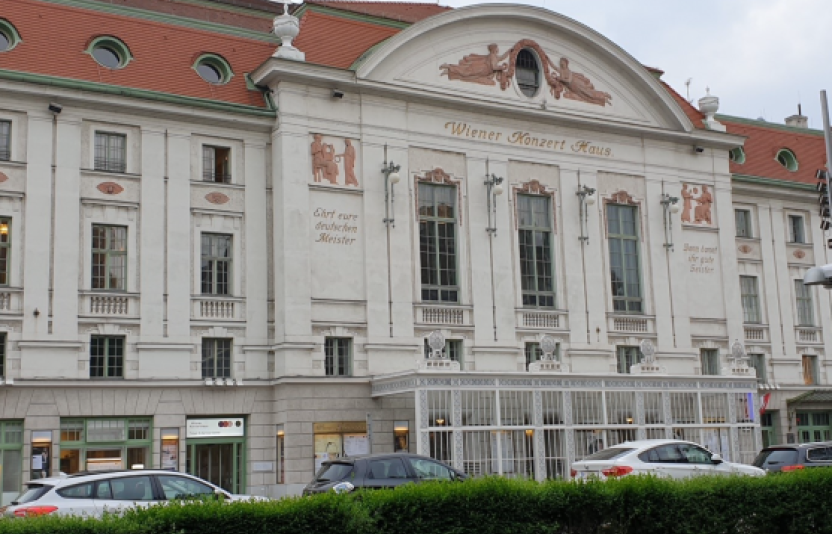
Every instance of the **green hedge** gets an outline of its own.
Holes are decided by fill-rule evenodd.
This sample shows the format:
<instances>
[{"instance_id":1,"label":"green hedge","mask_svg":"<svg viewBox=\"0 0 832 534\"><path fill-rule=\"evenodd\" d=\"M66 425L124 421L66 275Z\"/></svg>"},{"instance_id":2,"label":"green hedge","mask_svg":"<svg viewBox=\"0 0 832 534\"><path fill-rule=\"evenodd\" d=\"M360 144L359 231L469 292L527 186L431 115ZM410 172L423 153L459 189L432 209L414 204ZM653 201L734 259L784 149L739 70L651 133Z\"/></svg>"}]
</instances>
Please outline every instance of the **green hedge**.
<instances>
[{"instance_id":1,"label":"green hedge","mask_svg":"<svg viewBox=\"0 0 832 534\"><path fill-rule=\"evenodd\" d=\"M644 477L586 483L517 481L499 478L487 478L458 483L408 485L393 491L359 492L347 495L331 494L269 502L172 504L130 511L121 516L107 516L101 520L53 517L0 520L0 534L176 534L410 534L431 533L468 534L547 533L582 534L783 534L832 533L832 469L814 469L760 478L741 477L701 478L680 482Z\"/></svg>"}]
</instances>

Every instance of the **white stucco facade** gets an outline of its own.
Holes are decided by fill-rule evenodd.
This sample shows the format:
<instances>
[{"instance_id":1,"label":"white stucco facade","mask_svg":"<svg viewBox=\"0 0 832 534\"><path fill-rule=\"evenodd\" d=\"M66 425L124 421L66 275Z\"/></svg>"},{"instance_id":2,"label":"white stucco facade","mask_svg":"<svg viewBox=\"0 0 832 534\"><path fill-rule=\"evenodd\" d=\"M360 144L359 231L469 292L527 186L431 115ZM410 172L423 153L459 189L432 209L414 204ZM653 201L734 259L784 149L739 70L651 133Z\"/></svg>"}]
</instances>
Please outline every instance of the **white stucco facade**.
<instances>
[{"instance_id":1,"label":"white stucco facade","mask_svg":"<svg viewBox=\"0 0 832 534\"><path fill-rule=\"evenodd\" d=\"M582 423L574 413L555 422L537 415L520 424L494 419L485 430L501 433L507 425L539 433L534 450L544 450L543 432L564 432L563 465L579 456L578 433L598 430L608 446L632 424L639 437L677 434L706 443L715 427L718 445L743 462L761 447L759 393L773 392L768 410L778 410L777 441L791 430L785 400L811 389L803 383L802 355L818 357L818 384L827 384L830 305L827 293L811 289L815 325L798 325L794 282L811 266L828 261L808 190L731 179L728 154L743 138L695 126L656 78L602 35L555 13L530 7L494 5L459 9L418 23L385 41L350 71L272 57L250 75L256 85L269 88L278 113L257 116L1 80L0 119L11 121L11 159L0 163L0 217L11 218L9 286L0 289L0 328L7 336L0 419L24 423L22 479L29 479L36 432L50 432L53 469L69 461L63 449L94 450L93 446L66 443L66 421L147 418L153 434L142 442L152 466L164 466L166 430L176 429L174 468L191 471L197 458L187 434L188 419L241 418L245 421L241 491L273 495L294 493L311 478L319 453L316 435L366 435L373 452L392 451L398 422L404 421L411 452L432 453L437 411L425 404L434 392L532 392L527 410L555 391L569 407L586 392L631 394L629 423L612 421L611 411ZM448 79L439 66L459 63L466 54L485 54L493 42L503 53L525 39L554 58L569 57L570 66L611 98L603 105L553 95L542 78L536 96L525 96L512 78L506 87ZM456 302L425 300L418 191L421 184L445 184L454 194ZM524 307L517 204L522 195L549 198L554 307ZM610 206L634 207L641 312L616 312L611 285ZM92 226L126 227L125 287L115 292L92 289ZM231 236L228 295L204 294L201 283L202 235ZM124 338L122 378L90 378L91 337ZM423 370L425 338L437 330L460 347L460 370ZM126 172L95 171L95 132L118 133L126 138ZM557 340L562 367L559 372L528 372L525 349L545 336ZM657 372L621 376L620 347L637 347L647 339L654 345ZM231 340L230 372L216 379L203 373L203 344L210 339ZM230 183L203 182L203 146L230 148ZM463 399L447 404L454 448L447 460L465 469ZM348 340L350 365L346 376L327 376L326 339ZM735 340L750 354L764 354L768 372L762 390L752 372L729 359ZM739 276L757 276L761 321L747 325ZM734 210L742 206L753 212L754 238L736 238ZM671 398L684 393L697 401L698 417L680 423ZM806 217L807 244L788 244L788 214ZM493 176L505 179L489 220L486 180ZM661 400L661 422L645 420L645 391ZM717 350L719 375L703 376L702 350ZM313 144L333 146L333 158L316 173ZM398 164L400 179L386 199L384 163ZM720 417L703 417L703 398L722 395ZM541 452L529 477L550 476ZM664 195L678 198L682 213L665 212ZM354 184L348 180L348 145L354 148ZM595 202L582 207L581 188L593 188ZM46 111L50 100L64 105L60 115ZM686 208L683 191L696 191ZM713 198L699 205L705 187ZM705 204L702 221L693 211Z\"/></svg>"}]
</instances>

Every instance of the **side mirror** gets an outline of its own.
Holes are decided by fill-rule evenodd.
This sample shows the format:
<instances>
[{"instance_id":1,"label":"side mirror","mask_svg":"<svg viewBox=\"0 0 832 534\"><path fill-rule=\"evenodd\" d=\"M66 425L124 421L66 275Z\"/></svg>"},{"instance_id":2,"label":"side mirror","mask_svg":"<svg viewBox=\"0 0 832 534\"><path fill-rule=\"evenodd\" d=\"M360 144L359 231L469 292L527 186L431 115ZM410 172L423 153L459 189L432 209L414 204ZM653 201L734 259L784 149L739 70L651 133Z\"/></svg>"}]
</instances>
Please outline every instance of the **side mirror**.
<instances>
[{"instance_id":1,"label":"side mirror","mask_svg":"<svg viewBox=\"0 0 832 534\"><path fill-rule=\"evenodd\" d=\"M716 465L724 462L724 461L721 456L721 455L714 453L711 457L711 459L712 463Z\"/></svg>"},{"instance_id":2,"label":"side mirror","mask_svg":"<svg viewBox=\"0 0 832 534\"><path fill-rule=\"evenodd\" d=\"M344 481L337 484L332 487L332 491L338 494L346 493L350 493L355 489L354 485L349 482Z\"/></svg>"}]
</instances>

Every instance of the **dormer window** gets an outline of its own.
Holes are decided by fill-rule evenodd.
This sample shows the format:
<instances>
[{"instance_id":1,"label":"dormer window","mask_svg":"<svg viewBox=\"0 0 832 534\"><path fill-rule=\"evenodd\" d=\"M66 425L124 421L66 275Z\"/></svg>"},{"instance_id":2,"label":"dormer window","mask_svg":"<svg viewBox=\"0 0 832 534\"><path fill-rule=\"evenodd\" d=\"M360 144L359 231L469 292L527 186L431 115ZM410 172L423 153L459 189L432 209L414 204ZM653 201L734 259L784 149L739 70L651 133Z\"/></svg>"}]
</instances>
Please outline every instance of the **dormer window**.
<instances>
[{"instance_id":1,"label":"dormer window","mask_svg":"<svg viewBox=\"0 0 832 534\"><path fill-rule=\"evenodd\" d=\"M202 54L196 61L192 67L203 80L214 85L222 85L228 83L234 75L230 66L225 59L215 54Z\"/></svg>"},{"instance_id":2,"label":"dormer window","mask_svg":"<svg viewBox=\"0 0 832 534\"><path fill-rule=\"evenodd\" d=\"M518 54L516 60L515 68L517 84L523 94L528 97L532 97L536 95L540 86L540 68L536 57L529 49L523 49Z\"/></svg>"},{"instance_id":3,"label":"dormer window","mask_svg":"<svg viewBox=\"0 0 832 534\"><path fill-rule=\"evenodd\" d=\"M744 151L742 147L736 147L729 152L729 158L731 162L738 164L744 164L746 160L746 156Z\"/></svg>"},{"instance_id":4,"label":"dormer window","mask_svg":"<svg viewBox=\"0 0 832 534\"><path fill-rule=\"evenodd\" d=\"M86 50L98 64L108 69L117 70L125 67L133 58L127 45L117 38L109 36L103 36L95 39Z\"/></svg>"},{"instance_id":5,"label":"dormer window","mask_svg":"<svg viewBox=\"0 0 832 534\"><path fill-rule=\"evenodd\" d=\"M794 153L790 149L784 148L779 150L777 154L776 159L783 167L792 172L796 172L798 169L798 161Z\"/></svg>"},{"instance_id":6,"label":"dormer window","mask_svg":"<svg viewBox=\"0 0 832 534\"><path fill-rule=\"evenodd\" d=\"M15 28L11 23L4 19L0 19L0 53L12 50L20 41L20 37Z\"/></svg>"}]
</instances>

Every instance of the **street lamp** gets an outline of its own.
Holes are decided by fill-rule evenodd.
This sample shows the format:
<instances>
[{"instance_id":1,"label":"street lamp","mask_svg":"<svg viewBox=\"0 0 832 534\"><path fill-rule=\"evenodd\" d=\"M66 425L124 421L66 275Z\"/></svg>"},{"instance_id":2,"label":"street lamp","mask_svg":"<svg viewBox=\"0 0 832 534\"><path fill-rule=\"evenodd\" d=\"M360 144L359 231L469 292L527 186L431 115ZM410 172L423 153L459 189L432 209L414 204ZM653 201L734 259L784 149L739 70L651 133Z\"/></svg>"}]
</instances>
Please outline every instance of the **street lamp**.
<instances>
[{"instance_id":1,"label":"street lamp","mask_svg":"<svg viewBox=\"0 0 832 534\"><path fill-rule=\"evenodd\" d=\"M585 185L581 185L576 193L579 198L580 224L580 233L579 240L584 244L588 243L589 238L587 234L588 206L594 205L596 199L594 195L596 190Z\"/></svg>"},{"instance_id":2,"label":"street lamp","mask_svg":"<svg viewBox=\"0 0 832 534\"><path fill-rule=\"evenodd\" d=\"M388 162L386 156L387 148L385 144L385 160L383 164L382 172L385 178L385 217L383 221L386 225L395 227L395 219L391 215L391 211L394 204L394 185L400 181L400 176L398 172L400 169L400 165L395 165L392 161Z\"/></svg>"},{"instance_id":3,"label":"street lamp","mask_svg":"<svg viewBox=\"0 0 832 534\"><path fill-rule=\"evenodd\" d=\"M663 193L662 196L661 204L663 208L665 239L664 247L667 249L673 250L672 236L672 216L680 212L679 198Z\"/></svg>"},{"instance_id":4,"label":"street lamp","mask_svg":"<svg viewBox=\"0 0 832 534\"><path fill-rule=\"evenodd\" d=\"M495 235L497 230L496 225L496 196L503 194L503 188L502 184L504 180L502 177L499 177L492 173L491 175L486 175L486 179L484 182L487 188L488 227L486 229L487 233L491 235ZM494 221L492 227L492 213Z\"/></svg>"}]
</instances>

